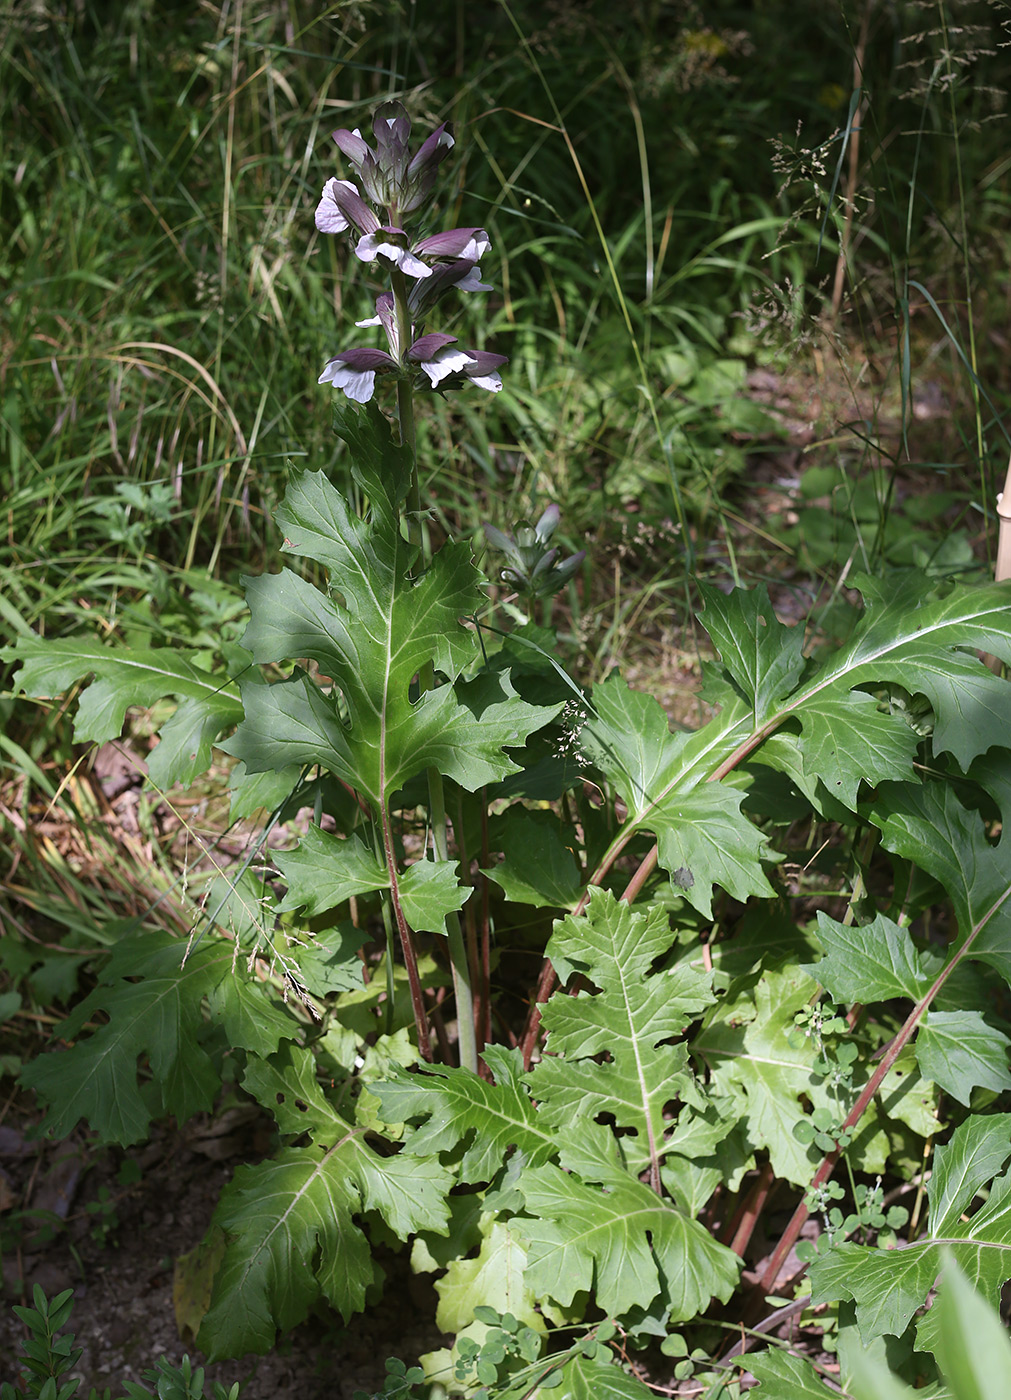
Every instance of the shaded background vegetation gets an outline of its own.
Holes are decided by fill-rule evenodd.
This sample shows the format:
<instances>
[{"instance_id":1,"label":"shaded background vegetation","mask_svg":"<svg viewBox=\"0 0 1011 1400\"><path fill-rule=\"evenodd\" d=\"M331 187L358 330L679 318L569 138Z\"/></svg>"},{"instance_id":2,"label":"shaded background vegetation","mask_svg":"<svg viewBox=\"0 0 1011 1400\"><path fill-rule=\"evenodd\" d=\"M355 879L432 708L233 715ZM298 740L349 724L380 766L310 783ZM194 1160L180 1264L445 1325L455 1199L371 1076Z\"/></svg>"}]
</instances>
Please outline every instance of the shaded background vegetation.
<instances>
[{"instance_id":1,"label":"shaded background vegetation","mask_svg":"<svg viewBox=\"0 0 1011 1400\"><path fill-rule=\"evenodd\" d=\"M73 583L118 556L175 595L193 565L225 579L274 542L267 520L290 456L328 466L334 453L317 367L354 336L352 320L368 303L367 272L349 264L343 247L315 236L310 215L322 181L338 168L329 129L366 122L377 98L403 93L420 126L451 118L460 130L453 218L490 227L503 295L468 306L466 334L513 357L507 392L491 406L463 396L434 410L426 428L453 528L473 529L475 513L510 518L550 498L562 502L573 542L623 508L711 535L726 503L738 501L750 443L778 432L744 390L747 369L799 349L806 367L838 336L834 380L851 371L851 419L890 381L889 415L911 420L895 358L909 329L912 374L957 381L962 438L922 446L931 473L947 464L986 501L988 474L1006 446L985 402L976 432L972 386L935 315L909 281L927 286L966 356L984 355L983 381L1000 409L999 352L1007 302L1004 95L998 89L1002 11L986 5L653 5L376 3L304 5L14 7L3 20L4 232L3 459L8 505L6 594L24 622L74 613ZM862 55L867 99L852 201L846 199L853 139L847 140L855 53ZM876 446L874 423L826 454L837 463ZM836 251L848 220L846 295L832 317ZM466 455L452 445L454 417L466 419Z\"/></svg>"}]
</instances>

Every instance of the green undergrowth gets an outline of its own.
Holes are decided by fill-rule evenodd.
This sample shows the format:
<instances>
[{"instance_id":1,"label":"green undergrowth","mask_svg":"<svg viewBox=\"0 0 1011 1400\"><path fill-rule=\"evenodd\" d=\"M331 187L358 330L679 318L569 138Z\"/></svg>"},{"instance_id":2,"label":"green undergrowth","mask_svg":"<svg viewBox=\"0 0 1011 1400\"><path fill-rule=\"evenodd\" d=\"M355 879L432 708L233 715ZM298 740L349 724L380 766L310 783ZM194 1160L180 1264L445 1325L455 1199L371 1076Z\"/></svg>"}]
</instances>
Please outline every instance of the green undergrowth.
<instances>
[{"instance_id":1,"label":"green undergrowth","mask_svg":"<svg viewBox=\"0 0 1011 1400\"><path fill-rule=\"evenodd\" d=\"M1008 387L988 348L996 298L980 289L1006 245L991 13L957 25L949 7L696 9L358 4L313 9L289 5L10 11L1 21L6 150L0 161L6 315L0 413L8 527L0 545L5 793L20 884L2 896L16 936L0 955L4 1068L42 1103L45 1133L132 1145L158 1120L213 1112L225 1084L273 1117L271 1155L240 1167L221 1196L207 1244L218 1266L193 1326L210 1358L265 1351L321 1305L350 1319L375 1300L387 1248L434 1278L445 1349L390 1365L385 1395L645 1398L652 1383L736 1397L750 1365L770 1400L849 1395L972 1395L953 1334L1011 1279L1007 1010L1008 594L986 576ZM487 293L454 295L440 327L474 351L510 356L500 394L428 392L422 336L401 272L311 229L323 180L362 174L330 129L362 126L390 89L404 95L389 122L455 120L458 140L418 234L455 221L488 229ZM209 803L210 845L238 822L243 854L91 881L82 873L97 813L72 764L125 735L147 766L140 826L183 793ZM339 399L330 423L313 380L342 350L381 343L383 330L355 332L386 273L404 344L388 331L398 418ZM703 684L687 725L647 656L659 636ZM816 1324L839 1369L766 1341L781 1309ZM60 1048L26 1063L15 1017L58 1006ZM36 829L57 808L81 838L61 865ZM784 415L805 419L811 453L790 457ZM68 955L37 950L36 919Z\"/></svg>"},{"instance_id":2,"label":"green undergrowth","mask_svg":"<svg viewBox=\"0 0 1011 1400\"><path fill-rule=\"evenodd\" d=\"M48 1104L47 1131L65 1137L83 1116L102 1141L142 1141L154 1116L208 1112L226 1079L267 1108L278 1125L275 1155L238 1170L214 1217L223 1251L197 1341L212 1357L266 1350L320 1298L350 1318L379 1280L370 1240L411 1242L413 1267L438 1274L440 1329L458 1335L452 1355L427 1359L429 1379L464 1392L489 1328L482 1308L512 1317L534 1337L506 1353L527 1385L540 1357L574 1397L607 1384L632 1397L648 1393L620 1359L688 1332L700 1374L720 1358L713 1303L747 1307L740 1280L743 1223L762 1176L780 1182L797 1206L756 1291L774 1295L781 1265L809 1214L823 1224L809 1260L815 1303L840 1301L839 1338L903 1336L928 1296L946 1247L991 1300L1011 1270L1002 1202L1011 1138L1001 1106L1011 1084L1000 996L1006 962L1006 683L978 661L980 651L1011 661L1006 588L860 578L866 608L842 648L806 659L801 630L780 625L762 592L705 589L702 619L720 659L705 668L713 718L696 731L672 733L659 704L618 677L579 690L551 664L547 635L528 624L498 644L447 625L481 605L469 551L447 544L419 579L396 520L410 465L377 409L338 417L371 513L359 520L322 473L294 473L279 514L289 552L324 564L337 591L330 596L291 570L250 580L238 682L201 670L175 649L91 651L70 640L18 644L19 685L42 695L93 675L77 713L78 739L99 741L118 730L127 706L169 693L181 701L158 744L159 782L192 779L218 742L239 761L234 801L324 813L338 830L312 825L297 846L200 891L191 943L152 930L118 939L94 989L60 1028L71 1049L38 1058L21 1076ZM554 917L537 1009L513 1048L478 1035L486 1077L437 1058L427 1022L448 979L443 940L453 917L475 901L467 920L477 1026L495 986L499 1016L540 942L530 911ZM416 780L439 764L455 843L446 858L408 855L425 793ZM914 1176L927 1144L939 1139L919 1232L902 1237L909 1213L883 1203L880 1178ZM376 948L367 912L386 891L399 936ZM299 667L270 682L249 662L272 665L295 653L312 658L336 688ZM913 1372L929 1381L935 1312L919 1322ZM429 653L444 683L412 699L410 677ZM482 927L495 952L481 974ZM501 1394L523 1393L508 1367ZM932 910L951 910L932 936Z\"/></svg>"}]
</instances>

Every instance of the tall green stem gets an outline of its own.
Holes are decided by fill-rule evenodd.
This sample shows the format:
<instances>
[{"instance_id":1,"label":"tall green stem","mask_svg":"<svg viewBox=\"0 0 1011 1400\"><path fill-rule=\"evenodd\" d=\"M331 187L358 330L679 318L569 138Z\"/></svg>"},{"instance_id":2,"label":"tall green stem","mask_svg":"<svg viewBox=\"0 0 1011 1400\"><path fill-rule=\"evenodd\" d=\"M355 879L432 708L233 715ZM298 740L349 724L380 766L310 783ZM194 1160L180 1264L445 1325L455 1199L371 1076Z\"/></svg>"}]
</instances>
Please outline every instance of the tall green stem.
<instances>
[{"instance_id":1,"label":"tall green stem","mask_svg":"<svg viewBox=\"0 0 1011 1400\"><path fill-rule=\"evenodd\" d=\"M478 1056L471 971L461 923L457 912L447 914L448 947L457 1009L460 1065L478 1073ZM408 376L398 379L398 410L402 443L411 450L411 481L408 500L410 538L420 546L423 570L430 568L432 557L430 539L423 519L417 459L412 385ZM448 828L443 777L438 767L427 768L430 822L436 859L443 862L449 859ZM411 343L411 324L405 276L398 268L391 273L400 355L402 364ZM434 688L434 664L428 661L419 672L419 688L422 693Z\"/></svg>"}]
</instances>

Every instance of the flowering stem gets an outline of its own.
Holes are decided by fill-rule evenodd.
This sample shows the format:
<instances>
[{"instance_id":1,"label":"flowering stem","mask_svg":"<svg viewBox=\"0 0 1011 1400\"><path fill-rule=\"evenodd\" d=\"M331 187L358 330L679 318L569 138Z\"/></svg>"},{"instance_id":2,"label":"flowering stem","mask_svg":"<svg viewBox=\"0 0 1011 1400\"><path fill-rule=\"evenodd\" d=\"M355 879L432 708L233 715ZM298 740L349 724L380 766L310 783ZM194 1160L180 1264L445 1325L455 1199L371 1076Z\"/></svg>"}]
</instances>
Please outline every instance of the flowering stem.
<instances>
[{"instance_id":1,"label":"flowering stem","mask_svg":"<svg viewBox=\"0 0 1011 1400\"><path fill-rule=\"evenodd\" d=\"M475 1073L479 1071L471 972L459 915L452 910L446 917L449 954L457 1007L460 1065ZM422 514L411 379L405 375L398 380L398 409L402 444L409 448L411 456L411 481L408 499L408 526L410 538L420 546L423 571L430 567L432 558L429 534ZM437 766L427 768L430 825L436 860L449 860L448 834L443 777ZM398 267L391 274L401 363L412 342L412 331L405 276ZM419 690L423 693L434 688L434 664L428 661L419 671Z\"/></svg>"}]
</instances>

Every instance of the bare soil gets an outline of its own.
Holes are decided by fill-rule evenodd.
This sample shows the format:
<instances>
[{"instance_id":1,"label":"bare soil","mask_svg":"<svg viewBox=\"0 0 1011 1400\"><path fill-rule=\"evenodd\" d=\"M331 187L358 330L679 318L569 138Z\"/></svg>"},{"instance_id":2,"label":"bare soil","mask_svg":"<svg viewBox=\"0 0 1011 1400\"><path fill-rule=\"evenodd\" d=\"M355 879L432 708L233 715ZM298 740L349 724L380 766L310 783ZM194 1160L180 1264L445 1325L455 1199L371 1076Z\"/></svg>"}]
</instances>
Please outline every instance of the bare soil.
<instances>
[{"instance_id":1,"label":"bare soil","mask_svg":"<svg viewBox=\"0 0 1011 1400\"><path fill-rule=\"evenodd\" d=\"M0 1221L4 1250L2 1262L3 1304L0 1308L0 1380L17 1381L21 1341L28 1333L12 1310L14 1304L30 1303L34 1286L41 1286L49 1298L73 1288L73 1312L68 1327L82 1353L70 1376L80 1380L79 1400L86 1400L92 1387L119 1400L126 1382L140 1382L162 1353L176 1364L187 1354L206 1369L206 1381L242 1382L242 1400L270 1400L297 1395L300 1400L350 1400L356 1391L381 1389L387 1355L412 1359L444 1342L432 1325L436 1299L428 1281L409 1275L405 1255L384 1258L387 1286L378 1304L346 1327L338 1315L322 1308L268 1355L208 1365L190 1335L181 1340L174 1298L175 1261L202 1240L221 1190L241 1160L255 1160L267 1146L269 1123L257 1114L196 1120L183 1132L160 1126L149 1144L130 1153L90 1149L84 1136L55 1144L29 1141L29 1120L16 1127L10 1111L0 1129Z\"/></svg>"}]
</instances>

